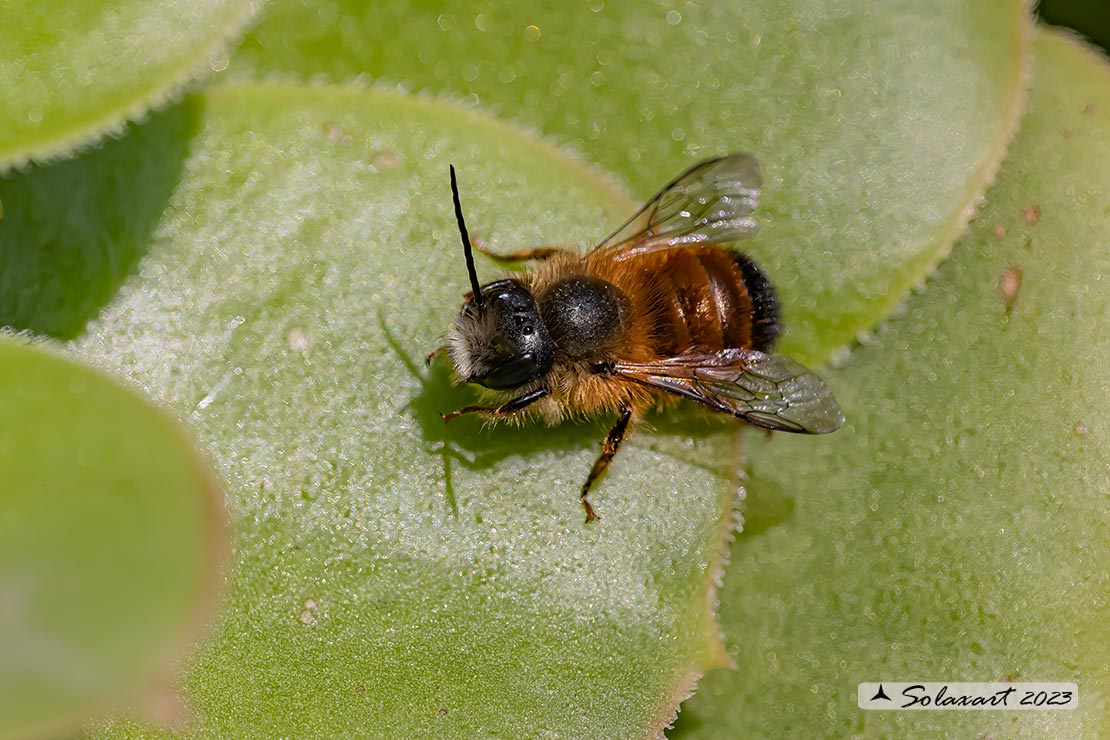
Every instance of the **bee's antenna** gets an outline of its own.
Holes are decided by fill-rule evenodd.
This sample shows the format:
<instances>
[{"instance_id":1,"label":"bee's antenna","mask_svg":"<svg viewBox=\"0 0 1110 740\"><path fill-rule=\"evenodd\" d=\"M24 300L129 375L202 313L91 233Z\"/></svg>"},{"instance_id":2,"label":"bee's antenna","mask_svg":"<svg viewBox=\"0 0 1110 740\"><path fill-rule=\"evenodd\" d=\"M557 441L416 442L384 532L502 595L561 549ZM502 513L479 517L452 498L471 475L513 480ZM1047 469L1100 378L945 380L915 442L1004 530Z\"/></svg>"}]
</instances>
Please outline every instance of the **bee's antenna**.
<instances>
[{"instance_id":1,"label":"bee's antenna","mask_svg":"<svg viewBox=\"0 0 1110 740\"><path fill-rule=\"evenodd\" d=\"M455 213L463 244L466 263L473 294L473 300L479 314L483 312L484 304L475 267L471 243L463 216L455 172L453 165L449 165L452 191Z\"/></svg>"}]
</instances>

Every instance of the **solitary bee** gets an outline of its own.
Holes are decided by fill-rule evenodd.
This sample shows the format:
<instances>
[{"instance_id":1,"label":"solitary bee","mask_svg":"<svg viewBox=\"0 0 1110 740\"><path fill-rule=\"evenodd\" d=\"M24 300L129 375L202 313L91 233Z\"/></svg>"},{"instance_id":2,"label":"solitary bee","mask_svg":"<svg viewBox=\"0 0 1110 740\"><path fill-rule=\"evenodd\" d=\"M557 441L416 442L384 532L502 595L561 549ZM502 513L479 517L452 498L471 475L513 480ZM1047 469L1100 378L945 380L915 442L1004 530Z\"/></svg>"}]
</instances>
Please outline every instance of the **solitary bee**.
<instances>
[{"instance_id":1,"label":"solitary bee","mask_svg":"<svg viewBox=\"0 0 1110 740\"><path fill-rule=\"evenodd\" d=\"M751 258L722 244L745 238L757 231L753 217L762 185L758 161L748 154L733 154L697 164L668 184L638 212L584 256L560 247L545 247L508 254L486 254L504 262L535 261L534 271L480 285L474 265L473 248L463 217L454 168L450 168L453 201L471 287L447 336L446 349L459 379L495 391L500 406L467 406L443 416L445 422L471 412L514 421L536 416L553 425L570 416L613 414L617 417L580 491L587 522L597 519L587 495L598 478L606 472L632 422L669 397L683 397L768 430L820 434L836 431L845 419L824 381L794 360L769 354L782 328L773 284Z\"/></svg>"}]
</instances>

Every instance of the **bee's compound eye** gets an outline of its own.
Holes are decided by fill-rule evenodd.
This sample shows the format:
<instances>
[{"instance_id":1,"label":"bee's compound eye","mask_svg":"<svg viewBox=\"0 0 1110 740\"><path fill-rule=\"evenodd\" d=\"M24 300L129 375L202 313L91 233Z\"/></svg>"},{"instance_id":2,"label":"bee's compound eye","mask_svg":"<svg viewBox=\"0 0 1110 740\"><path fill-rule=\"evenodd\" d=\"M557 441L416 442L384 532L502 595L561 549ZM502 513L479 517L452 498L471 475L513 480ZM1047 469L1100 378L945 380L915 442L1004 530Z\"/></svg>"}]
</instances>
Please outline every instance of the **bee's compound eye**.
<instances>
[{"instance_id":1,"label":"bee's compound eye","mask_svg":"<svg viewBox=\"0 0 1110 740\"><path fill-rule=\"evenodd\" d=\"M491 368L489 372L474 381L491 388L509 388L519 386L541 375L551 367L554 359L554 349L534 297L526 287L516 280L507 279L485 286L483 293L489 309L495 318L497 335L492 338L491 345L494 355L486 358L485 366Z\"/></svg>"},{"instance_id":2,"label":"bee's compound eye","mask_svg":"<svg viewBox=\"0 0 1110 740\"><path fill-rule=\"evenodd\" d=\"M503 390L518 387L534 379L543 373L546 369L537 364L535 357L531 353L520 356L514 360L496 367L491 371L483 376L475 378L474 381L483 386L495 390Z\"/></svg>"}]
</instances>

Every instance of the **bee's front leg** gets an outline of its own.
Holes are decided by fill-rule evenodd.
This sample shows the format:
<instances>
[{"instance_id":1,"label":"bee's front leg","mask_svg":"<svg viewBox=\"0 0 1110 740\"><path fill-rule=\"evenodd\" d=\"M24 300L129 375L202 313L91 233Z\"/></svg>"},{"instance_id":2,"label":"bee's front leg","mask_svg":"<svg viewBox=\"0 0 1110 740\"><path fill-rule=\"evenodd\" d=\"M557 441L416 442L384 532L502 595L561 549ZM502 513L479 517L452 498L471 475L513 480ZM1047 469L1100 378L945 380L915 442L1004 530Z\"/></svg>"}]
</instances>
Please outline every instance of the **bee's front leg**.
<instances>
[{"instance_id":1,"label":"bee's front leg","mask_svg":"<svg viewBox=\"0 0 1110 740\"><path fill-rule=\"evenodd\" d=\"M444 421L448 422L462 415L472 413L483 413L498 417L503 417L519 412L537 401L549 395L550 391L546 388L540 388L509 401L498 407L467 406L453 412L441 415Z\"/></svg>"},{"instance_id":2,"label":"bee's front leg","mask_svg":"<svg viewBox=\"0 0 1110 740\"><path fill-rule=\"evenodd\" d=\"M619 449L631 418L632 412L631 407L622 407L619 418L609 432L602 446L602 452L595 462L581 490L581 501L586 513L586 522L595 521L597 517L587 498L590 490L595 481L607 471L613 458Z\"/></svg>"},{"instance_id":3,"label":"bee's front leg","mask_svg":"<svg viewBox=\"0 0 1110 740\"><path fill-rule=\"evenodd\" d=\"M427 354L425 358L425 365L429 367L436 357L448 350L447 345L440 345Z\"/></svg>"}]
</instances>

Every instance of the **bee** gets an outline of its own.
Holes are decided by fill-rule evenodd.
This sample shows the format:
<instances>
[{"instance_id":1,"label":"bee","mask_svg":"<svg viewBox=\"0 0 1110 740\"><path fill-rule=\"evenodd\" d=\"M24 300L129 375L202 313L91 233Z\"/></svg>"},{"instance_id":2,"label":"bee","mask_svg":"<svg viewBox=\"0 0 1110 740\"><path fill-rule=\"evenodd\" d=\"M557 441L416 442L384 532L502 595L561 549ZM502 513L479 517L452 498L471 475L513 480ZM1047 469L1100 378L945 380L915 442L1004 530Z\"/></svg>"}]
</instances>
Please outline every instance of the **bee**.
<instances>
[{"instance_id":1,"label":"bee","mask_svg":"<svg viewBox=\"0 0 1110 740\"><path fill-rule=\"evenodd\" d=\"M508 254L494 254L472 244L465 225L454 167L450 167L453 202L471 288L439 351L446 350L458 380L491 390L497 405L465 407L442 416L446 422L468 413L514 422L538 418L553 426L568 417L615 415L616 419L579 493L587 523L597 518L588 496L593 486L607 470L632 425L668 399L684 398L767 430L812 434L833 433L845 419L824 381L791 358L770 354L782 328L777 295L770 279L750 257L725 245L755 233L754 212L761 192L759 161L749 154L732 154L696 164L665 186L645 206L585 255L562 247L544 247ZM533 262L535 269L481 285L475 272L474 249L503 262Z\"/></svg>"}]
</instances>

